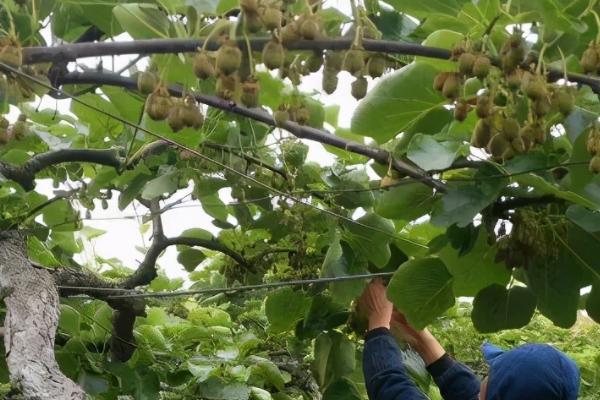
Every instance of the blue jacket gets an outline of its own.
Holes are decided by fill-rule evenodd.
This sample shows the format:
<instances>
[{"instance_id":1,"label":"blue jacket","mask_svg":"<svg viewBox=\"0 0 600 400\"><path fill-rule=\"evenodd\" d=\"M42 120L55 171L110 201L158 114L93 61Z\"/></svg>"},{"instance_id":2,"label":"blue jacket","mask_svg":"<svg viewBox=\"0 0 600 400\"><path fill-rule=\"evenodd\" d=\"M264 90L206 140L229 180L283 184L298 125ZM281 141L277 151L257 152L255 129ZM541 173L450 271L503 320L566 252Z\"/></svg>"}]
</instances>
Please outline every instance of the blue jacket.
<instances>
[{"instance_id":1,"label":"blue jacket","mask_svg":"<svg viewBox=\"0 0 600 400\"><path fill-rule=\"evenodd\" d=\"M428 398L422 393L409 376L403 364L399 348L395 339L387 328L379 328L369 332L365 339L365 346L363 356L363 369L367 391L370 400L427 400ZM439 388L444 400L477 400L480 389L480 381L469 368L446 355L426 368Z\"/></svg>"}]
</instances>

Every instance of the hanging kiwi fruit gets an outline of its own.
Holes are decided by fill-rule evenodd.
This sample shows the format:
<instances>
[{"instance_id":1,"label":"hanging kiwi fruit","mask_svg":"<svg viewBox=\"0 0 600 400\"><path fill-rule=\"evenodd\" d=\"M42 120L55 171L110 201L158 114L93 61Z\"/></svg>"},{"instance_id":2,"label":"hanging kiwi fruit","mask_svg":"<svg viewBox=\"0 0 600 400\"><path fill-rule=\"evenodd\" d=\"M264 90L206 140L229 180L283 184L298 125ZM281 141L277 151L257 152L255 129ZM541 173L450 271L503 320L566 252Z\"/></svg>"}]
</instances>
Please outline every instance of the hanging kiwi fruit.
<instances>
[{"instance_id":1,"label":"hanging kiwi fruit","mask_svg":"<svg viewBox=\"0 0 600 400\"><path fill-rule=\"evenodd\" d=\"M454 119L460 122L464 121L467 118L469 110L469 105L467 100L463 98L461 98L456 101L453 113Z\"/></svg>"},{"instance_id":2,"label":"hanging kiwi fruit","mask_svg":"<svg viewBox=\"0 0 600 400\"><path fill-rule=\"evenodd\" d=\"M283 16L280 8L273 5L269 5L271 6L264 7L260 16L262 23L267 30L274 30L278 28L282 25L282 20Z\"/></svg>"},{"instance_id":3,"label":"hanging kiwi fruit","mask_svg":"<svg viewBox=\"0 0 600 400\"><path fill-rule=\"evenodd\" d=\"M4 145L8 143L10 141L9 126L9 122L6 118L2 117L0 117L0 145Z\"/></svg>"},{"instance_id":4,"label":"hanging kiwi fruit","mask_svg":"<svg viewBox=\"0 0 600 400\"><path fill-rule=\"evenodd\" d=\"M278 127L281 127L291 118L287 109L284 105L280 105L278 109L274 112L273 116L275 123Z\"/></svg>"},{"instance_id":5,"label":"hanging kiwi fruit","mask_svg":"<svg viewBox=\"0 0 600 400\"><path fill-rule=\"evenodd\" d=\"M193 64L194 73L199 79L204 80L208 79L215 76L216 72L215 70L214 61L208 54L208 52L200 48L196 54L195 53Z\"/></svg>"},{"instance_id":6,"label":"hanging kiwi fruit","mask_svg":"<svg viewBox=\"0 0 600 400\"><path fill-rule=\"evenodd\" d=\"M347 51L343 60L342 68L346 71L353 75L360 74L365 66L364 55L364 50L358 47L354 47Z\"/></svg>"},{"instance_id":7,"label":"hanging kiwi fruit","mask_svg":"<svg viewBox=\"0 0 600 400\"><path fill-rule=\"evenodd\" d=\"M282 44L274 38L268 42L267 42L263 49L262 54L262 60L266 67L271 70L281 68L285 61L285 51Z\"/></svg>"},{"instance_id":8,"label":"hanging kiwi fruit","mask_svg":"<svg viewBox=\"0 0 600 400\"><path fill-rule=\"evenodd\" d=\"M337 88L338 82L338 71L334 70L330 68L326 67L323 72L322 79L322 86L323 90L326 94L330 94L334 93Z\"/></svg>"},{"instance_id":9,"label":"hanging kiwi fruit","mask_svg":"<svg viewBox=\"0 0 600 400\"><path fill-rule=\"evenodd\" d=\"M12 137L17 140L20 140L24 138L27 132L28 127L27 122L27 116L24 114L20 114L16 122L13 124L11 134L12 132Z\"/></svg>"},{"instance_id":10,"label":"hanging kiwi fruit","mask_svg":"<svg viewBox=\"0 0 600 400\"><path fill-rule=\"evenodd\" d=\"M240 68L242 59L242 54L235 41L231 40L225 40L223 44L219 48L217 52L216 59L216 67L222 74L226 75L230 75L237 71Z\"/></svg>"},{"instance_id":11,"label":"hanging kiwi fruit","mask_svg":"<svg viewBox=\"0 0 600 400\"><path fill-rule=\"evenodd\" d=\"M254 77L250 77L242 83L241 88L241 100L242 104L249 108L254 108L259 106L259 96L260 86L258 81Z\"/></svg>"},{"instance_id":12,"label":"hanging kiwi fruit","mask_svg":"<svg viewBox=\"0 0 600 400\"><path fill-rule=\"evenodd\" d=\"M323 55L321 52L315 51L316 52L312 52L310 56L306 59L305 64L308 71L308 72L315 73L319 71L323 65L324 61L323 60Z\"/></svg>"},{"instance_id":13,"label":"hanging kiwi fruit","mask_svg":"<svg viewBox=\"0 0 600 400\"><path fill-rule=\"evenodd\" d=\"M139 92L144 95L148 95L154 92L159 81L157 75L153 72L149 71L145 71L139 73L137 77L137 87Z\"/></svg>"},{"instance_id":14,"label":"hanging kiwi fruit","mask_svg":"<svg viewBox=\"0 0 600 400\"><path fill-rule=\"evenodd\" d=\"M184 105L183 121L185 126L190 127L196 129L200 129L204 122L204 117L201 110L198 106L196 99L191 95L186 95L183 101Z\"/></svg>"},{"instance_id":15,"label":"hanging kiwi fruit","mask_svg":"<svg viewBox=\"0 0 600 400\"><path fill-rule=\"evenodd\" d=\"M385 71L386 67L386 62L385 58L381 55L376 53L370 56L367 62L367 73L370 77L375 78L382 76Z\"/></svg>"},{"instance_id":16,"label":"hanging kiwi fruit","mask_svg":"<svg viewBox=\"0 0 600 400\"><path fill-rule=\"evenodd\" d=\"M151 119L156 120L163 120L167 118L171 109L173 105L173 101L168 91L167 87L163 84L158 84L154 92L149 95L146 100L146 104L145 108L146 112Z\"/></svg>"},{"instance_id":17,"label":"hanging kiwi fruit","mask_svg":"<svg viewBox=\"0 0 600 400\"><path fill-rule=\"evenodd\" d=\"M0 62L4 63L14 68L18 68L22 66L23 62L23 56L21 44L19 42L15 37L9 36L2 36L0 39Z\"/></svg>"},{"instance_id":18,"label":"hanging kiwi fruit","mask_svg":"<svg viewBox=\"0 0 600 400\"><path fill-rule=\"evenodd\" d=\"M365 97L367 92L368 87L368 83L365 77L361 76L362 77L357 77L355 81L351 83L351 93L353 97L357 100L359 100Z\"/></svg>"},{"instance_id":19,"label":"hanging kiwi fruit","mask_svg":"<svg viewBox=\"0 0 600 400\"><path fill-rule=\"evenodd\" d=\"M217 96L227 100L231 100L236 99L239 88L239 78L237 74L226 75L224 74L219 74L217 80L215 89Z\"/></svg>"},{"instance_id":20,"label":"hanging kiwi fruit","mask_svg":"<svg viewBox=\"0 0 600 400\"><path fill-rule=\"evenodd\" d=\"M182 100L178 99L174 101L174 103L169 112L167 118L167 122L173 132L177 132L186 126L185 121L184 123L185 106Z\"/></svg>"}]
</instances>

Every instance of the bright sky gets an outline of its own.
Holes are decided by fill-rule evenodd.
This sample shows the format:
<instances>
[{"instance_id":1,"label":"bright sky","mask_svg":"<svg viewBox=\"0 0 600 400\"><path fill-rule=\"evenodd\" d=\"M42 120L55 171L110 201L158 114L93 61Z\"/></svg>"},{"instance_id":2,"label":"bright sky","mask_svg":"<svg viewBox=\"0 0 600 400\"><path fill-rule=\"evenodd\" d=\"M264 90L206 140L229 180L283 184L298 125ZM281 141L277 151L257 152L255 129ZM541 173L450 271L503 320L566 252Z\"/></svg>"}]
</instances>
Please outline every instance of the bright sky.
<instances>
[{"instance_id":1,"label":"bright sky","mask_svg":"<svg viewBox=\"0 0 600 400\"><path fill-rule=\"evenodd\" d=\"M105 258L119 258L128 268L136 268L144 255L135 248L146 248L150 242L149 229L142 235L141 228L141 218L147 210L138 204L136 208L131 206L121 212L117 206L117 195L109 203L109 209L103 210L98 200L95 210L91 212L92 220L84 221L85 225L104 230L105 234L95 239L86 246L86 251L77 256L79 262L91 266L95 266L95 254ZM205 214L198 202L186 202L182 208L171 209L162 216L166 236L175 236L187 229L200 227L216 234L220 230L211 224L212 218ZM348 73L342 72L339 77L338 89L332 95L316 94L325 105L340 105L339 123L340 127L349 127L351 117L358 102L351 96L350 89L352 78ZM174 248L169 248L159 260L159 264L169 277L186 277L187 273L176 260L177 252ZM101 60L104 67L117 70L130 62L136 56L126 56L79 59L79 64L94 68ZM329 166L335 158L319 144L306 141L310 148L308 159ZM315 73L303 79L300 89L309 93L321 87L322 73ZM61 113L69 114L70 100L57 101L47 96L42 101L40 109L56 107ZM327 0L327 6L336 7L347 14L351 13L349 3L344 0ZM53 190L50 180L38 181L37 190L49 196L53 196ZM48 43L57 44L57 40L51 36L50 28L42 31ZM190 190L182 190L174 195L168 202L174 201L188 194ZM144 69L147 64L147 58L138 63L138 69ZM17 118L18 112L14 107L9 116L13 120ZM130 40L129 35L119 35L116 41ZM232 200L224 189L222 199L227 202ZM369 88L375 83L369 78Z\"/></svg>"}]
</instances>

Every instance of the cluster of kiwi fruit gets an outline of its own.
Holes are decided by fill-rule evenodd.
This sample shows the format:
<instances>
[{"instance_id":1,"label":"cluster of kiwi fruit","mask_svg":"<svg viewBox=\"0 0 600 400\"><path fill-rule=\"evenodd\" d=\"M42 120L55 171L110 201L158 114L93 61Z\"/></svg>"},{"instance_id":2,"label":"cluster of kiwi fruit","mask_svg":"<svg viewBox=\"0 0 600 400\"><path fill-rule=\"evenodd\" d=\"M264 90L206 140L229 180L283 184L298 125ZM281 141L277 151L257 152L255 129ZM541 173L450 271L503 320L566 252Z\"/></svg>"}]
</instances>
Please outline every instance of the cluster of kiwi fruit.
<instances>
[{"instance_id":1,"label":"cluster of kiwi fruit","mask_svg":"<svg viewBox=\"0 0 600 400\"><path fill-rule=\"evenodd\" d=\"M525 45L520 31L516 30L507 40L501 48L498 68L494 67L491 58L484 53L482 42L460 43L452 51L452 59L457 61L457 71L439 73L434 79L433 87L454 103L454 118L459 121L465 120L470 110L475 109L478 120L471 137L471 145L486 150L495 160L500 162L511 159L516 155L527 152L536 145L544 143L547 135L547 126L545 117L552 112L558 112L567 117L574 107L574 97L570 87L548 84L544 74L534 68L537 61L532 54L526 54ZM485 88L471 97L465 95L467 85L471 79L479 79ZM519 115L518 104L526 104L526 115Z\"/></svg>"},{"instance_id":2,"label":"cluster of kiwi fruit","mask_svg":"<svg viewBox=\"0 0 600 400\"><path fill-rule=\"evenodd\" d=\"M23 57L22 48L20 43L15 37L11 36L2 36L0 39L0 62L4 63L14 68L18 68L22 66L23 61Z\"/></svg>"},{"instance_id":3,"label":"cluster of kiwi fruit","mask_svg":"<svg viewBox=\"0 0 600 400\"><path fill-rule=\"evenodd\" d=\"M0 117L0 145L5 145L13 140L20 140L24 138L28 131L28 127L27 118L25 114L20 114L16 122L11 126L8 120L4 117Z\"/></svg>"},{"instance_id":4,"label":"cluster of kiwi fruit","mask_svg":"<svg viewBox=\"0 0 600 400\"><path fill-rule=\"evenodd\" d=\"M290 121L298 123L300 125L306 125L311 117L310 111L306 105L300 100L292 99L292 103L288 104L282 103L278 108L273 114L273 116L275 123L278 127L283 127L286 122Z\"/></svg>"},{"instance_id":5,"label":"cluster of kiwi fruit","mask_svg":"<svg viewBox=\"0 0 600 400\"><path fill-rule=\"evenodd\" d=\"M182 99L172 97L169 92L168 88L161 82L153 70L138 73L137 82L138 89L142 94L147 95L145 109L146 114L152 119L156 121L166 120L174 133L186 127L197 129L201 128L204 122L204 117L194 97L190 95L186 95Z\"/></svg>"},{"instance_id":6,"label":"cluster of kiwi fruit","mask_svg":"<svg viewBox=\"0 0 600 400\"><path fill-rule=\"evenodd\" d=\"M561 246L559 237L566 235L568 226L566 221L559 220L551 226L548 225L548 211L545 209L535 209L531 207L517 209L510 217L512 228L510 234L502 236L498 241L498 251L496 255L496 262L503 262L510 268L517 268L522 267L527 268L530 263L537 259L556 259L559 255L559 250Z\"/></svg>"},{"instance_id":7,"label":"cluster of kiwi fruit","mask_svg":"<svg viewBox=\"0 0 600 400\"><path fill-rule=\"evenodd\" d=\"M600 129L596 123L594 123L588 134L587 143L586 142L588 152L592 155L592 157L589 163L589 170L594 173L600 173Z\"/></svg>"}]
</instances>

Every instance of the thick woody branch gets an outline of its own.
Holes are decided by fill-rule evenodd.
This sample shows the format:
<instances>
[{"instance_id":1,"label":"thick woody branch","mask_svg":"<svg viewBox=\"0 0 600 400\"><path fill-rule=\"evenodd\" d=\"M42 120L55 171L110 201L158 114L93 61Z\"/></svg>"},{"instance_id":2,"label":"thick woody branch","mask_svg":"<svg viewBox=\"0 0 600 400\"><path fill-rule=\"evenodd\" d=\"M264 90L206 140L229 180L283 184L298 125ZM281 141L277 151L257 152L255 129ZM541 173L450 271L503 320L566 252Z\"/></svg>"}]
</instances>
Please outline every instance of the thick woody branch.
<instances>
[{"instance_id":1,"label":"thick woody branch","mask_svg":"<svg viewBox=\"0 0 600 400\"><path fill-rule=\"evenodd\" d=\"M341 138L327 131L307 126L300 125L294 122L288 121L282 127L295 136L299 138L310 140L329 145L354 153L363 155L385 165L390 165L399 172L443 192L446 191L445 185L429 176L426 171L405 161L393 159L390 153L380 148L368 146ZM106 72L72 72L60 78L57 84L97 84L118 86L133 90L137 90L137 82L133 79ZM259 121L272 126L277 126L272 116L263 110L255 108L251 109L239 105L231 101L200 93L193 93L194 97L201 103L229 112ZM171 85L168 90L175 96L182 96L183 90L179 85Z\"/></svg>"},{"instance_id":2,"label":"thick woody branch","mask_svg":"<svg viewBox=\"0 0 600 400\"><path fill-rule=\"evenodd\" d=\"M74 61L79 58L113 55L138 54L155 54L193 52L204 43L204 39L151 39L123 42L76 43L53 47L29 47L24 49L24 62L28 64L66 60ZM439 59L450 59L450 50L422 45L421 44L382 40L376 40L364 39L363 44L364 50L389 54L396 54L420 56ZM353 39L349 38L328 38L316 40L301 40L283 43L288 50L345 50L351 47ZM594 92L600 93L600 78L572 73L566 73L568 81L590 86ZM265 37L248 39L253 50L260 51L271 38ZM548 72L548 79L554 81L562 78L565 74L562 69L550 68ZM208 50L217 50L218 42L212 41L207 44ZM245 46L245 42L240 40L239 46ZM493 60L495 65L499 65L499 60Z\"/></svg>"},{"instance_id":3,"label":"thick woody branch","mask_svg":"<svg viewBox=\"0 0 600 400\"><path fill-rule=\"evenodd\" d=\"M87 162L110 166L117 168L121 166L121 160L117 150L113 149L100 150L88 149L63 149L39 154L35 156L22 165L17 166L1 161L0 162L0 174L7 179L13 180L20 184L26 190L33 190L35 184L34 180L37 173L48 167L59 164L69 162Z\"/></svg>"}]
</instances>

